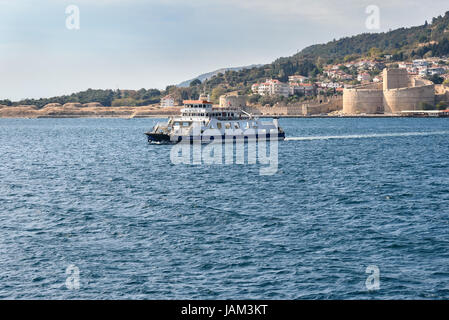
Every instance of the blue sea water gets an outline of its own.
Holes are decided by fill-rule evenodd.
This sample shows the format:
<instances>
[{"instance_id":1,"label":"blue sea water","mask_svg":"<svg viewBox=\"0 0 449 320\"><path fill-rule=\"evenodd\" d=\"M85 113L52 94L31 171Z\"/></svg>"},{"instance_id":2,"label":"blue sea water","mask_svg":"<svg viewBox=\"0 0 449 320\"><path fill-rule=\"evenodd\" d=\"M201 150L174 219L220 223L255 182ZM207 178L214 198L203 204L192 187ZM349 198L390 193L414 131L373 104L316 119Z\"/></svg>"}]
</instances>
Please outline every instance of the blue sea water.
<instances>
[{"instance_id":1,"label":"blue sea water","mask_svg":"<svg viewBox=\"0 0 449 320\"><path fill-rule=\"evenodd\" d=\"M449 299L449 119L324 119L281 119L280 123L290 140L279 143L279 169L275 175L259 175L259 165L175 165L170 162L170 145L149 145L144 134L157 120L144 119L0 119L0 299L362 299ZM79 290L70 290L66 284L66 268L74 264L79 271ZM376 265L380 270L378 290L369 291L365 284L369 275L365 268Z\"/></svg>"}]
</instances>

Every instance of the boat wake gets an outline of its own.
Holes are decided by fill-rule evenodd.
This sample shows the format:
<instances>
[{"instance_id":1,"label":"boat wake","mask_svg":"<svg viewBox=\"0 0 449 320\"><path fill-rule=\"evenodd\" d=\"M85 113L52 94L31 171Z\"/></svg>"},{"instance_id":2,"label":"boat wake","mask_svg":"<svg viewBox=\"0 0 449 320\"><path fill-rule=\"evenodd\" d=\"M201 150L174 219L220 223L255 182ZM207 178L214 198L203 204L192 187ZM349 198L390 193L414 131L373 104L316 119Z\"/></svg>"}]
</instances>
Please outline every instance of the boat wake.
<instances>
[{"instance_id":1,"label":"boat wake","mask_svg":"<svg viewBox=\"0 0 449 320\"><path fill-rule=\"evenodd\" d=\"M342 139L361 139L368 138L391 137L398 137L419 136L440 135L444 135L449 134L449 131L436 131L432 132L412 132L396 133L374 134L345 135L325 136L315 136L293 137L286 137L284 141L298 141L319 140Z\"/></svg>"}]
</instances>

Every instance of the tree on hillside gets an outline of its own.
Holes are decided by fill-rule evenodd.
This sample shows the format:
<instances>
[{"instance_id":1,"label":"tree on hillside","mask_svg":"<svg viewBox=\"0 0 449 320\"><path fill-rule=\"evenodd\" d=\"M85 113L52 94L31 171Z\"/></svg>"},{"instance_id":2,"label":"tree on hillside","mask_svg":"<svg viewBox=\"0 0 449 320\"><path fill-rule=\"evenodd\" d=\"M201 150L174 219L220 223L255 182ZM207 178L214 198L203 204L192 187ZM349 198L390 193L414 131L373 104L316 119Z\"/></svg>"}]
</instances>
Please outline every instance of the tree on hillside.
<instances>
[{"instance_id":1,"label":"tree on hillside","mask_svg":"<svg viewBox=\"0 0 449 320\"><path fill-rule=\"evenodd\" d=\"M369 51L369 56L373 59L377 59L381 56L382 52L379 48L375 47L372 47Z\"/></svg>"},{"instance_id":2,"label":"tree on hillside","mask_svg":"<svg viewBox=\"0 0 449 320\"><path fill-rule=\"evenodd\" d=\"M219 102L219 97L227 92L226 91L222 86L221 86L217 86L219 87L216 87L212 90L211 97L212 102L217 103Z\"/></svg>"},{"instance_id":3,"label":"tree on hillside","mask_svg":"<svg viewBox=\"0 0 449 320\"><path fill-rule=\"evenodd\" d=\"M198 79L193 79L195 80L191 81L189 86L192 87L196 86L201 85L202 82Z\"/></svg>"},{"instance_id":4,"label":"tree on hillside","mask_svg":"<svg viewBox=\"0 0 449 320\"><path fill-rule=\"evenodd\" d=\"M440 77L440 76L436 74L434 75L433 75L429 77L428 76L428 80L432 81L435 84L442 84L444 80L444 78Z\"/></svg>"}]
</instances>

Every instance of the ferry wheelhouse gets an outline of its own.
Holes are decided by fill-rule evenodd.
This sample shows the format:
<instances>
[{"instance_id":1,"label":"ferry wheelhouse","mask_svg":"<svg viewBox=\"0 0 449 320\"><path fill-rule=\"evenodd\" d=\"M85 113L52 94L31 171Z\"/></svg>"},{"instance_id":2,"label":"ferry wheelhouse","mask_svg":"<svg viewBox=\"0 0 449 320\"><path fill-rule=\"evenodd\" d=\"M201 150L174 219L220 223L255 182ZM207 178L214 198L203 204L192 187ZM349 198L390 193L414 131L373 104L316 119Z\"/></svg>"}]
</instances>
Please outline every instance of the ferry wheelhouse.
<instances>
[{"instance_id":1,"label":"ferry wheelhouse","mask_svg":"<svg viewBox=\"0 0 449 320\"><path fill-rule=\"evenodd\" d=\"M285 140L285 132L279 127L277 119L270 120L257 118L241 110L233 108L214 108L212 103L205 99L199 100L185 100L180 116L170 117L166 123L159 123L154 126L152 130L146 133L149 142L169 142L173 143L198 141L204 143L208 143L215 140L222 140L223 142L269 140Z\"/></svg>"}]
</instances>

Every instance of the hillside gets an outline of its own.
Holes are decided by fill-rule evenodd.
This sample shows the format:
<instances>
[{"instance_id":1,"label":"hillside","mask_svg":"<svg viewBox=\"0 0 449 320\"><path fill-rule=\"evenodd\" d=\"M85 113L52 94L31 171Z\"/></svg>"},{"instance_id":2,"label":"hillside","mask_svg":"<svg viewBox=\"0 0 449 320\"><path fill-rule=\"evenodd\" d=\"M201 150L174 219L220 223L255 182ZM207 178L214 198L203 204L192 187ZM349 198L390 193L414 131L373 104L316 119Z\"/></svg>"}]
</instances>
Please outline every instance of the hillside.
<instances>
[{"instance_id":1,"label":"hillside","mask_svg":"<svg viewBox=\"0 0 449 320\"><path fill-rule=\"evenodd\" d=\"M289 75L299 74L305 76L314 77L321 72L323 65L353 60L365 57L376 59L381 59L386 55L392 55L392 61L408 60L426 57L449 55L449 11L444 15L433 19L431 25L427 22L420 26L408 28L404 28L382 33L366 33L351 37L347 37L324 44L309 46L293 56L285 58L280 58L270 64L260 67L217 75L202 84L208 90L221 86L227 90L248 90L250 84L260 81L266 78L275 78L285 82Z\"/></svg>"},{"instance_id":2,"label":"hillside","mask_svg":"<svg viewBox=\"0 0 449 320\"><path fill-rule=\"evenodd\" d=\"M449 11L444 15L433 19L432 24L425 23L424 25L408 28L402 28L387 32L379 33L367 33L351 37L347 37L324 44L313 45L304 49L293 57L306 57L315 58L320 57L330 59L340 59L346 56L357 55L369 55L371 48L376 48L385 54L397 55L398 59L401 54L405 56L414 57L422 57L426 52L420 51L414 49L424 48L437 49L445 52L435 52L435 55L448 54L447 50L441 50L437 45L435 48L430 45L425 45L434 42L440 42L449 38Z\"/></svg>"},{"instance_id":3,"label":"hillside","mask_svg":"<svg viewBox=\"0 0 449 320\"><path fill-rule=\"evenodd\" d=\"M197 81L191 85L191 79L178 85L169 86L164 90L151 89L129 90L89 90L64 96L41 99L30 99L14 102L7 100L0 100L0 104L9 106L22 105L35 105L40 108L49 103L60 103L77 102L81 103L98 102L105 106L139 106L157 103L163 95L172 94L179 103L184 99L197 98L200 93L205 92L210 93L213 101L217 103L219 95L236 90L240 93L249 93L252 84L262 81L267 78L273 78L285 82L290 75L300 75L307 76L313 79L322 73L324 66L358 59L367 57L380 60L384 59L385 55L391 55L391 61L402 61L428 57L449 55L449 10L445 15L434 18L431 23L426 22L420 26L405 28L379 33L367 33L332 41L325 44L312 45L290 57L280 58L269 64L216 70L198 77L202 82Z\"/></svg>"},{"instance_id":4,"label":"hillside","mask_svg":"<svg viewBox=\"0 0 449 320\"><path fill-rule=\"evenodd\" d=\"M260 65L249 65L251 66L236 67L226 68L222 68L208 73L202 74L192 79L185 81L184 81L177 85L177 87L189 87L192 81L196 79L200 80L202 82L211 78L214 76L218 75L220 73L224 73L228 71L239 71L245 69L250 69L252 68L262 66Z\"/></svg>"}]
</instances>

